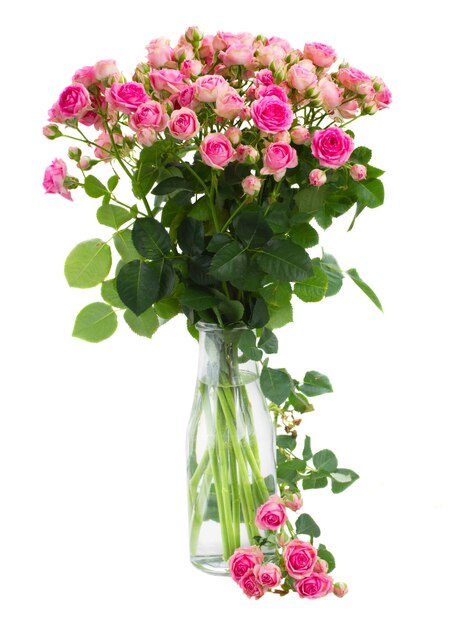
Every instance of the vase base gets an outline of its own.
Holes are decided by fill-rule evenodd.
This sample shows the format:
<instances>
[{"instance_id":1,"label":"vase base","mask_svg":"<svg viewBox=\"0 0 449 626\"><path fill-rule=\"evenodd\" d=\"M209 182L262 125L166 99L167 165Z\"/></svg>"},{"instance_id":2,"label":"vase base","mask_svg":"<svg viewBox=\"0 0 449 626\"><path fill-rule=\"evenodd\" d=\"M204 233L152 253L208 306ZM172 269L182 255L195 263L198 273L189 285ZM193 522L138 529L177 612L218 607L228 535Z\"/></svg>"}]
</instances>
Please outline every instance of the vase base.
<instances>
[{"instance_id":1,"label":"vase base","mask_svg":"<svg viewBox=\"0 0 449 626\"><path fill-rule=\"evenodd\" d=\"M212 556L192 556L191 561L194 566L204 572L212 575L221 576L229 576L229 569L227 561L224 561L222 555Z\"/></svg>"}]
</instances>

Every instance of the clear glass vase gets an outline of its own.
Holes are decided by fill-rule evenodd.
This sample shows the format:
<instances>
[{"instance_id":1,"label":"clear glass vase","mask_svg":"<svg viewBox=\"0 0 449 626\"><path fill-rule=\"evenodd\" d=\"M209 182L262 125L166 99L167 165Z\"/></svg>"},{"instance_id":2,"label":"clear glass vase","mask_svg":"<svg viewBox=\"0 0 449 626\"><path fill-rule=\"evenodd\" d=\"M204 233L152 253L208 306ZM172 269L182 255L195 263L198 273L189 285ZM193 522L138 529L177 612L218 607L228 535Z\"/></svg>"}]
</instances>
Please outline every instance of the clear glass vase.
<instances>
[{"instance_id":1,"label":"clear glass vase","mask_svg":"<svg viewBox=\"0 0 449 626\"><path fill-rule=\"evenodd\" d=\"M256 508L276 492L275 436L273 423L260 387L257 363L244 358L238 348L239 338L245 327L228 329L202 322L197 325L199 332L199 359L197 383L187 437L187 462L191 561L197 567L211 574L227 574L229 558L237 547L251 545L254 536L263 534L255 526Z\"/></svg>"}]
</instances>

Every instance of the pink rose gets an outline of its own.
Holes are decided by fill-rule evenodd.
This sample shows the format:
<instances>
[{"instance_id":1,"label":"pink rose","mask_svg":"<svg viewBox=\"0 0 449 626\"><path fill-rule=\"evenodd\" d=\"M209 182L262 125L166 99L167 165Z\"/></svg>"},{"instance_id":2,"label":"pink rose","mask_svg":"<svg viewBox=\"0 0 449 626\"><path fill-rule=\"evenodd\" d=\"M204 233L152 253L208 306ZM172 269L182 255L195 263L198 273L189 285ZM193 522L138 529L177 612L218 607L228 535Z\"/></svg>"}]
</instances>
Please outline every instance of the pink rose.
<instances>
[{"instance_id":1,"label":"pink rose","mask_svg":"<svg viewBox=\"0 0 449 626\"><path fill-rule=\"evenodd\" d=\"M213 39L213 49L216 51L224 50L232 45L237 44L243 44L250 47L252 46L254 38L250 33L240 33L236 34L222 31L219 31Z\"/></svg>"},{"instance_id":2,"label":"pink rose","mask_svg":"<svg viewBox=\"0 0 449 626\"><path fill-rule=\"evenodd\" d=\"M282 179L286 172L286 168L295 168L298 164L297 152L288 144L280 142L278 142L267 145L269 146L263 151L263 167L261 170L261 174L267 175L272 174L277 182Z\"/></svg>"},{"instance_id":3,"label":"pink rose","mask_svg":"<svg viewBox=\"0 0 449 626\"><path fill-rule=\"evenodd\" d=\"M231 578L238 583L243 576L257 565L262 563L264 558L261 549L257 546L252 546L245 548L237 548L229 560L229 570Z\"/></svg>"},{"instance_id":4,"label":"pink rose","mask_svg":"<svg viewBox=\"0 0 449 626\"><path fill-rule=\"evenodd\" d=\"M275 530L287 522L287 516L285 506L278 496L272 496L269 500L257 509L255 522L257 527L263 530ZM285 145L283 144L271 144L274 145ZM264 173L262 169L260 173Z\"/></svg>"},{"instance_id":5,"label":"pink rose","mask_svg":"<svg viewBox=\"0 0 449 626\"><path fill-rule=\"evenodd\" d=\"M242 131L238 127L232 126L225 131L225 135L230 141L233 145L238 145L241 140L242 135Z\"/></svg>"},{"instance_id":6,"label":"pink rose","mask_svg":"<svg viewBox=\"0 0 449 626\"><path fill-rule=\"evenodd\" d=\"M138 128L136 135L136 141L142 145L146 146L150 146L154 144L157 138L157 135L155 130L151 128Z\"/></svg>"},{"instance_id":7,"label":"pink rose","mask_svg":"<svg viewBox=\"0 0 449 626\"><path fill-rule=\"evenodd\" d=\"M303 127L295 127L290 133L291 139L295 145L303 145L306 141L310 139L310 134L307 128Z\"/></svg>"},{"instance_id":8,"label":"pink rose","mask_svg":"<svg viewBox=\"0 0 449 626\"><path fill-rule=\"evenodd\" d=\"M239 585L242 589L247 597L251 598L252 597L258 599L263 596L265 592L263 587L258 581L255 576L254 572L251 570L246 572L239 582Z\"/></svg>"},{"instance_id":9,"label":"pink rose","mask_svg":"<svg viewBox=\"0 0 449 626\"><path fill-rule=\"evenodd\" d=\"M267 42L269 46L270 45L274 45L279 46L284 49L287 54L292 50L292 48L290 44L287 40L274 36L269 38Z\"/></svg>"},{"instance_id":10,"label":"pink rose","mask_svg":"<svg viewBox=\"0 0 449 626\"><path fill-rule=\"evenodd\" d=\"M350 100L341 104L338 108L338 112L341 117L345 119L349 119L353 118L357 115L359 107L357 100L353 99L355 100Z\"/></svg>"},{"instance_id":11,"label":"pink rose","mask_svg":"<svg viewBox=\"0 0 449 626\"><path fill-rule=\"evenodd\" d=\"M365 165L359 164L353 164L350 170L350 176L356 181L360 181L366 178L367 176L367 169Z\"/></svg>"},{"instance_id":12,"label":"pink rose","mask_svg":"<svg viewBox=\"0 0 449 626\"><path fill-rule=\"evenodd\" d=\"M309 89L317 84L318 80L315 72L308 65L302 61L292 66L291 66L287 73L287 80L289 85L293 88L302 93L306 92Z\"/></svg>"},{"instance_id":13,"label":"pink rose","mask_svg":"<svg viewBox=\"0 0 449 626\"><path fill-rule=\"evenodd\" d=\"M241 163L247 164L248 165L256 163L259 158L259 153L255 147L249 145L241 144L236 147L236 160Z\"/></svg>"},{"instance_id":14,"label":"pink rose","mask_svg":"<svg viewBox=\"0 0 449 626\"><path fill-rule=\"evenodd\" d=\"M264 69L257 72L256 75L257 82L265 86L269 86L269 85L273 84L273 74L271 70L267 69Z\"/></svg>"},{"instance_id":15,"label":"pink rose","mask_svg":"<svg viewBox=\"0 0 449 626\"><path fill-rule=\"evenodd\" d=\"M295 493L294 494L290 494L286 497L284 498L284 502L286 507L293 511L298 511L303 505L303 500L301 496Z\"/></svg>"},{"instance_id":16,"label":"pink rose","mask_svg":"<svg viewBox=\"0 0 449 626\"><path fill-rule=\"evenodd\" d=\"M273 135L273 142L291 143L291 137L289 131L282 131Z\"/></svg>"},{"instance_id":17,"label":"pink rose","mask_svg":"<svg viewBox=\"0 0 449 626\"><path fill-rule=\"evenodd\" d=\"M314 156L318 159L321 166L332 168L338 168L347 162L354 148L354 144L352 138L341 129L337 127L330 128L316 131L313 135L311 148Z\"/></svg>"},{"instance_id":18,"label":"pink rose","mask_svg":"<svg viewBox=\"0 0 449 626\"><path fill-rule=\"evenodd\" d=\"M317 43L307 43L304 48L304 57L311 60L316 66L327 68L331 66L335 62L337 58L337 54L333 48L327 45L321 43Z\"/></svg>"},{"instance_id":19,"label":"pink rose","mask_svg":"<svg viewBox=\"0 0 449 626\"><path fill-rule=\"evenodd\" d=\"M182 140L188 140L195 136L199 130L199 122L195 113L190 108L183 108L174 111L171 116L168 125L171 135L177 139Z\"/></svg>"},{"instance_id":20,"label":"pink rose","mask_svg":"<svg viewBox=\"0 0 449 626\"><path fill-rule=\"evenodd\" d=\"M346 583L338 582L336 583L335 583L333 587L333 594L340 598L344 597L348 592L348 587Z\"/></svg>"},{"instance_id":21,"label":"pink rose","mask_svg":"<svg viewBox=\"0 0 449 626\"><path fill-rule=\"evenodd\" d=\"M226 91L222 91L217 95L215 111L217 115L225 119L230 120L234 119L242 114L245 109L245 101L234 89L230 88Z\"/></svg>"},{"instance_id":22,"label":"pink rose","mask_svg":"<svg viewBox=\"0 0 449 626\"><path fill-rule=\"evenodd\" d=\"M200 59L211 60L214 54L213 41L213 35L207 35L203 37L199 50Z\"/></svg>"},{"instance_id":23,"label":"pink rose","mask_svg":"<svg viewBox=\"0 0 449 626\"><path fill-rule=\"evenodd\" d=\"M317 559L317 551L311 544L294 538L286 547L284 551L284 560L286 568L290 576L296 579L300 579L312 573Z\"/></svg>"},{"instance_id":24,"label":"pink rose","mask_svg":"<svg viewBox=\"0 0 449 626\"><path fill-rule=\"evenodd\" d=\"M215 102L220 92L228 89L228 83L221 75L206 75L197 79L194 85L195 89L195 97L202 102Z\"/></svg>"},{"instance_id":25,"label":"pink rose","mask_svg":"<svg viewBox=\"0 0 449 626\"><path fill-rule=\"evenodd\" d=\"M191 60L185 60L181 63L180 70L184 77L188 77L193 76L197 76L202 72L203 64L198 60L193 59Z\"/></svg>"},{"instance_id":26,"label":"pink rose","mask_svg":"<svg viewBox=\"0 0 449 626\"><path fill-rule=\"evenodd\" d=\"M240 65L246 67L252 63L253 59L253 49L245 44L239 43L235 43L228 47L226 50L219 53L219 58L227 68L234 65Z\"/></svg>"},{"instance_id":27,"label":"pink rose","mask_svg":"<svg viewBox=\"0 0 449 626\"><path fill-rule=\"evenodd\" d=\"M258 89L258 93L257 94L259 98L264 97L270 96L274 96L278 98L284 102L288 102L288 98L287 94L285 90L282 86L273 84L272 85L264 86Z\"/></svg>"},{"instance_id":28,"label":"pink rose","mask_svg":"<svg viewBox=\"0 0 449 626\"><path fill-rule=\"evenodd\" d=\"M266 66L270 66L274 61L283 60L287 54L284 48L280 46L276 45L267 45L259 50L257 56L257 60L261 65Z\"/></svg>"},{"instance_id":29,"label":"pink rose","mask_svg":"<svg viewBox=\"0 0 449 626\"><path fill-rule=\"evenodd\" d=\"M81 157L77 165L81 170L86 171L92 168L92 160L87 156L81 156Z\"/></svg>"},{"instance_id":30,"label":"pink rose","mask_svg":"<svg viewBox=\"0 0 449 626\"><path fill-rule=\"evenodd\" d=\"M185 44L176 46L173 51L175 59L179 62L186 60L191 60L194 58L195 54L193 47L187 43Z\"/></svg>"},{"instance_id":31,"label":"pink rose","mask_svg":"<svg viewBox=\"0 0 449 626\"><path fill-rule=\"evenodd\" d=\"M266 132L273 133L289 129L293 120L293 113L290 106L275 96L268 96L255 101L251 107L251 116L256 126L261 130Z\"/></svg>"},{"instance_id":32,"label":"pink rose","mask_svg":"<svg viewBox=\"0 0 449 626\"><path fill-rule=\"evenodd\" d=\"M59 114L66 119L76 117L81 117L87 110L90 106L90 95L85 86L80 83L73 83L73 84L65 88L59 97L57 104Z\"/></svg>"},{"instance_id":33,"label":"pink rose","mask_svg":"<svg viewBox=\"0 0 449 626\"><path fill-rule=\"evenodd\" d=\"M379 109L387 108L392 102L392 94L381 78L377 77L373 79L375 92L374 98L377 105Z\"/></svg>"},{"instance_id":34,"label":"pink rose","mask_svg":"<svg viewBox=\"0 0 449 626\"><path fill-rule=\"evenodd\" d=\"M299 580L295 585L296 590L301 598L317 599L325 596L332 591L333 581L331 577L325 574L313 573L312 574Z\"/></svg>"},{"instance_id":35,"label":"pink rose","mask_svg":"<svg viewBox=\"0 0 449 626\"><path fill-rule=\"evenodd\" d=\"M186 29L185 34L185 36L184 34L186 40L191 43L195 43L200 42L203 38L204 36L201 30L196 26L191 26Z\"/></svg>"},{"instance_id":36,"label":"pink rose","mask_svg":"<svg viewBox=\"0 0 449 626\"><path fill-rule=\"evenodd\" d=\"M173 60L173 51L171 47L168 39L161 38L155 39L150 42L147 47L148 55L148 62L151 67L157 68L161 68L167 63Z\"/></svg>"},{"instance_id":37,"label":"pink rose","mask_svg":"<svg viewBox=\"0 0 449 626\"><path fill-rule=\"evenodd\" d=\"M164 108L158 101L150 100L149 99L139 106L134 114L130 117L129 124L132 129L136 131L142 128L151 128L158 132L164 130L167 125L168 120L168 116Z\"/></svg>"},{"instance_id":38,"label":"pink rose","mask_svg":"<svg viewBox=\"0 0 449 626\"><path fill-rule=\"evenodd\" d=\"M317 168L318 169L313 169L309 174L309 181L312 186L320 187L326 183L327 179L325 172Z\"/></svg>"},{"instance_id":39,"label":"pink rose","mask_svg":"<svg viewBox=\"0 0 449 626\"><path fill-rule=\"evenodd\" d=\"M183 74L179 70L171 69L163 69L159 70L153 70L149 75L150 82L154 90L158 92L162 91L166 91L172 94L179 93L185 86Z\"/></svg>"},{"instance_id":40,"label":"pink rose","mask_svg":"<svg viewBox=\"0 0 449 626\"><path fill-rule=\"evenodd\" d=\"M90 85L94 84L96 79L95 74L95 70L93 66L84 66L76 71L72 78L72 81L83 84L85 87L89 87Z\"/></svg>"},{"instance_id":41,"label":"pink rose","mask_svg":"<svg viewBox=\"0 0 449 626\"><path fill-rule=\"evenodd\" d=\"M343 68L340 68L337 74L338 80L349 90L359 94L368 95L373 92L372 82L370 77L362 71L352 67L347 67Z\"/></svg>"},{"instance_id":42,"label":"pink rose","mask_svg":"<svg viewBox=\"0 0 449 626\"><path fill-rule=\"evenodd\" d=\"M109 60L102 60L96 63L94 67L95 79L101 81L110 78L120 79L120 72L117 67L116 62L113 60L107 59Z\"/></svg>"},{"instance_id":43,"label":"pink rose","mask_svg":"<svg viewBox=\"0 0 449 626\"><path fill-rule=\"evenodd\" d=\"M313 570L314 573L319 573L326 574L328 571L328 562L318 557Z\"/></svg>"},{"instance_id":44,"label":"pink rose","mask_svg":"<svg viewBox=\"0 0 449 626\"><path fill-rule=\"evenodd\" d=\"M254 568L254 574L257 581L265 588L272 588L276 587L280 584L282 576L280 568L276 565L272 563L265 563L267 564L257 565Z\"/></svg>"},{"instance_id":45,"label":"pink rose","mask_svg":"<svg viewBox=\"0 0 449 626\"><path fill-rule=\"evenodd\" d=\"M318 86L320 94L320 98L324 108L327 112L331 111L340 105L343 101L343 96L344 90L336 85L328 75L324 75L319 81Z\"/></svg>"},{"instance_id":46,"label":"pink rose","mask_svg":"<svg viewBox=\"0 0 449 626\"><path fill-rule=\"evenodd\" d=\"M261 185L261 179L260 179L253 175L249 175L242 180L242 186L244 193L250 196L254 196L260 191Z\"/></svg>"},{"instance_id":47,"label":"pink rose","mask_svg":"<svg viewBox=\"0 0 449 626\"><path fill-rule=\"evenodd\" d=\"M96 158L104 160L109 160L113 157L112 150L112 146L111 139L108 132L102 132L99 137L95 141L96 147L94 151ZM124 140L123 136L119 134L113 134L114 141L116 145L122 145Z\"/></svg>"},{"instance_id":48,"label":"pink rose","mask_svg":"<svg viewBox=\"0 0 449 626\"><path fill-rule=\"evenodd\" d=\"M218 133L211 133L204 138L200 146L200 151L203 162L215 169L223 169L230 162L234 160L235 156L235 151L229 140L224 134Z\"/></svg>"},{"instance_id":49,"label":"pink rose","mask_svg":"<svg viewBox=\"0 0 449 626\"><path fill-rule=\"evenodd\" d=\"M147 94L143 84L131 81L133 82L121 83L114 83L106 93L106 100L112 108L127 114L131 114L137 111L138 107L149 99L149 95Z\"/></svg>"},{"instance_id":50,"label":"pink rose","mask_svg":"<svg viewBox=\"0 0 449 626\"><path fill-rule=\"evenodd\" d=\"M194 99L194 95L195 91L194 85L189 85L182 89L177 96L178 102L181 107L187 107L195 110L201 106L200 102Z\"/></svg>"},{"instance_id":51,"label":"pink rose","mask_svg":"<svg viewBox=\"0 0 449 626\"><path fill-rule=\"evenodd\" d=\"M63 185L67 174L67 167L64 161L60 159L55 159L50 166L46 168L44 175L43 185L46 193L53 194L59 194L63 197L69 200L73 200L70 191Z\"/></svg>"}]
</instances>

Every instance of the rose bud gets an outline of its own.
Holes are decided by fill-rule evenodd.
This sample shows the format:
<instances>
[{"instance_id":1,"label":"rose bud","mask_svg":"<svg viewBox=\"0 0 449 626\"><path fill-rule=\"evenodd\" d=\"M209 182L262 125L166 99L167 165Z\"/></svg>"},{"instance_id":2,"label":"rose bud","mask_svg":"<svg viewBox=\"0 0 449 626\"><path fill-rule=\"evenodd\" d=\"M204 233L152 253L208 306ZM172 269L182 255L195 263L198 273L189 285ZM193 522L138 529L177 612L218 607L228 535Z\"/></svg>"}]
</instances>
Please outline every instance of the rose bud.
<instances>
[{"instance_id":1,"label":"rose bud","mask_svg":"<svg viewBox=\"0 0 449 626\"><path fill-rule=\"evenodd\" d=\"M79 158L78 166L81 170L85 171L91 169L94 163L93 162L88 156L81 156L80 160Z\"/></svg>"},{"instance_id":2,"label":"rose bud","mask_svg":"<svg viewBox=\"0 0 449 626\"><path fill-rule=\"evenodd\" d=\"M303 501L301 496L295 493L296 494L290 494L284 498L284 502L286 507L293 511L298 511L303 505Z\"/></svg>"},{"instance_id":3,"label":"rose bud","mask_svg":"<svg viewBox=\"0 0 449 626\"><path fill-rule=\"evenodd\" d=\"M310 134L308 130L304 127L299 126L293 129L290 133L290 137L294 144L299 145L303 145L306 141L310 139Z\"/></svg>"},{"instance_id":4,"label":"rose bud","mask_svg":"<svg viewBox=\"0 0 449 626\"><path fill-rule=\"evenodd\" d=\"M281 142L289 144L291 142L291 138L290 134L287 130L276 133L273 137L273 141L276 142Z\"/></svg>"},{"instance_id":5,"label":"rose bud","mask_svg":"<svg viewBox=\"0 0 449 626\"><path fill-rule=\"evenodd\" d=\"M42 131L44 136L51 140L55 139L63 135L62 134L57 125L51 124L44 127L43 127Z\"/></svg>"},{"instance_id":6,"label":"rose bud","mask_svg":"<svg viewBox=\"0 0 449 626\"><path fill-rule=\"evenodd\" d=\"M225 131L225 135L230 141L233 145L237 145L239 144L241 140L242 134L241 130L237 127L230 127Z\"/></svg>"},{"instance_id":7,"label":"rose bud","mask_svg":"<svg viewBox=\"0 0 449 626\"><path fill-rule=\"evenodd\" d=\"M318 573L326 574L328 571L328 565L327 561L324 560L318 557L314 567L313 572Z\"/></svg>"},{"instance_id":8,"label":"rose bud","mask_svg":"<svg viewBox=\"0 0 449 626\"><path fill-rule=\"evenodd\" d=\"M198 43L202 40L204 36L197 26L191 26L186 30L185 34L185 38L188 42L193 44Z\"/></svg>"},{"instance_id":9,"label":"rose bud","mask_svg":"<svg viewBox=\"0 0 449 626\"><path fill-rule=\"evenodd\" d=\"M242 180L242 186L244 193L250 196L257 195L260 190L261 186L261 180L254 175L250 175Z\"/></svg>"},{"instance_id":10,"label":"rose bud","mask_svg":"<svg viewBox=\"0 0 449 626\"><path fill-rule=\"evenodd\" d=\"M336 582L338 583L334 583L333 590L334 595L335 595L340 598L344 597L348 592L348 587L346 583L340 582Z\"/></svg>"},{"instance_id":11,"label":"rose bud","mask_svg":"<svg viewBox=\"0 0 449 626\"><path fill-rule=\"evenodd\" d=\"M367 175L367 169L365 165L359 164L354 164L350 169L350 175L354 181L360 181L365 179Z\"/></svg>"},{"instance_id":12,"label":"rose bud","mask_svg":"<svg viewBox=\"0 0 449 626\"><path fill-rule=\"evenodd\" d=\"M68 150L68 157L72 160L78 162L81 157L82 153L79 147L74 146L70 146Z\"/></svg>"},{"instance_id":13,"label":"rose bud","mask_svg":"<svg viewBox=\"0 0 449 626\"><path fill-rule=\"evenodd\" d=\"M259 153L255 147L249 145L241 144L236 147L236 160L241 163L249 165L256 163L259 158Z\"/></svg>"},{"instance_id":14,"label":"rose bud","mask_svg":"<svg viewBox=\"0 0 449 626\"><path fill-rule=\"evenodd\" d=\"M309 175L309 181L311 185L318 187L320 187L326 183L327 179L325 172L317 168L311 171Z\"/></svg>"}]
</instances>

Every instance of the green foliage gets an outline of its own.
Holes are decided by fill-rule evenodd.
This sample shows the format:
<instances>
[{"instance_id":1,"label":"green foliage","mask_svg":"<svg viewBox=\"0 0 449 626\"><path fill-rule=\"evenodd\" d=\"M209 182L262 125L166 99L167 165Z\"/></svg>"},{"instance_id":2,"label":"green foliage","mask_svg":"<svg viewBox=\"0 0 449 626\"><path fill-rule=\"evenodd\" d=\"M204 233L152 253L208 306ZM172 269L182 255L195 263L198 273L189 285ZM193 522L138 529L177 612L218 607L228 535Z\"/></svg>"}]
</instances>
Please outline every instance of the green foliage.
<instances>
[{"instance_id":1,"label":"green foliage","mask_svg":"<svg viewBox=\"0 0 449 626\"><path fill-rule=\"evenodd\" d=\"M108 190L99 179L92 175L88 175L85 179L84 184L84 189L87 195L93 198L98 198L107 194Z\"/></svg>"},{"instance_id":2,"label":"green foliage","mask_svg":"<svg viewBox=\"0 0 449 626\"><path fill-rule=\"evenodd\" d=\"M306 396L312 397L332 392L333 391L332 386L330 382L328 377L316 371L310 371L305 374L304 379L304 383L299 388Z\"/></svg>"},{"instance_id":3,"label":"green foliage","mask_svg":"<svg viewBox=\"0 0 449 626\"><path fill-rule=\"evenodd\" d=\"M304 280L312 275L312 266L310 258L304 249L290 241L286 240L272 239L257 253L257 260L261 269L271 276L274 280L285 281L297 281Z\"/></svg>"},{"instance_id":4,"label":"green foliage","mask_svg":"<svg viewBox=\"0 0 449 626\"><path fill-rule=\"evenodd\" d=\"M121 258L126 263L134 260L141 259L141 256L136 249L133 242L132 238L132 234L130 230L124 229L114 234L113 239L115 247Z\"/></svg>"},{"instance_id":5,"label":"green foliage","mask_svg":"<svg viewBox=\"0 0 449 626\"><path fill-rule=\"evenodd\" d=\"M211 263L209 273L216 278L220 280L231 280L236 276L238 276L245 272L247 267L247 257L241 244L236 241L232 241L220 249L214 256Z\"/></svg>"},{"instance_id":6,"label":"green foliage","mask_svg":"<svg viewBox=\"0 0 449 626\"><path fill-rule=\"evenodd\" d=\"M205 246L204 233L204 226L202 222L191 217L186 217L179 226L177 235L178 237L178 244L184 254L195 256L201 254L203 251Z\"/></svg>"},{"instance_id":7,"label":"green foliage","mask_svg":"<svg viewBox=\"0 0 449 626\"><path fill-rule=\"evenodd\" d=\"M298 518L296 521L296 532L299 534L304 534L309 536L312 538L318 538L321 533L320 528L309 514L303 513Z\"/></svg>"},{"instance_id":8,"label":"green foliage","mask_svg":"<svg viewBox=\"0 0 449 626\"><path fill-rule=\"evenodd\" d=\"M99 239L92 239L83 242L74 247L65 261L64 272L67 282L71 287L84 288L88 288L93 287L101 283L107 276L110 270L112 262L110 246Z\"/></svg>"},{"instance_id":9,"label":"green foliage","mask_svg":"<svg viewBox=\"0 0 449 626\"><path fill-rule=\"evenodd\" d=\"M357 270L355 268L349 269L346 273L353 281L362 291L375 305L380 311L384 311L383 310L381 303L378 297L372 289L362 280L358 274Z\"/></svg>"},{"instance_id":10,"label":"green foliage","mask_svg":"<svg viewBox=\"0 0 449 626\"><path fill-rule=\"evenodd\" d=\"M126 308L125 304L121 300L117 291L116 280L115 278L110 280L104 281L101 286L101 295L104 301L109 304L117 308Z\"/></svg>"},{"instance_id":11,"label":"green foliage","mask_svg":"<svg viewBox=\"0 0 449 626\"><path fill-rule=\"evenodd\" d=\"M239 341L238 346L241 351L246 358L257 361L261 359L264 353L256 346L256 342L257 338L253 331L249 330L243 330L239 337Z\"/></svg>"},{"instance_id":12,"label":"green foliage","mask_svg":"<svg viewBox=\"0 0 449 626\"><path fill-rule=\"evenodd\" d=\"M76 318L73 330L73 336L90 342L97 343L110 337L115 331L117 327L117 318L116 314L110 305L97 302L88 305L81 310Z\"/></svg>"},{"instance_id":13,"label":"green foliage","mask_svg":"<svg viewBox=\"0 0 449 626\"><path fill-rule=\"evenodd\" d=\"M323 299L326 295L328 287L328 278L326 273L319 265L313 264L313 276L310 277L302 281L296 283L294 287L294 294L300 299L305 302L317 302Z\"/></svg>"},{"instance_id":14,"label":"green foliage","mask_svg":"<svg viewBox=\"0 0 449 626\"><path fill-rule=\"evenodd\" d=\"M276 335L269 329L265 327L262 331L258 344L258 347L263 350L267 354L272 354L277 353L278 349L278 341Z\"/></svg>"},{"instance_id":15,"label":"green foliage","mask_svg":"<svg viewBox=\"0 0 449 626\"><path fill-rule=\"evenodd\" d=\"M167 261L151 262L147 263L139 260L135 260L128 263L123 266L117 276L117 288L120 299L124 302L126 306L138 316L147 310L154 303L170 294L174 285L174 272L171 264Z\"/></svg>"},{"instance_id":16,"label":"green foliage","mask_svg":"<svg viewBox=\"0 0 449 626\"><path fill-rule=\"evenodd\" d=\"M338 461L334 453L329 450L325 449L320 451L313 455L313 463L316 469L325 472L330 473L336 471L338 465Z\"/></svg>"},{"instance_id":17,"label":"green foliage","mask_svg":"<svg viewBox=\"0 0 449 626\"><path fill-rule=\"evenodd\" d=\"M282 403L286 400L290 393L292 382L290 375L285 370L269 368L270 367L263 367L260 379L261 387L264 394L267 398L278 405Z\"/></svg>"},{"instance_id":18,"label":"green foliage","mask_svg":"<svg viewBox=\"0 0 449 626\"><path fill-rule=\"evenodd\" d=\"M117 231L124 224L132 219L131 213L127 210L118 206L109 204L105 204L98 209L96 215L99 223L113 228Z\"/></svg>"},{"instance_id":19,"label":"green foliage","mask_svg":"<svg viewBox=\"0 0 449 626\"><path fill-rule=\"evenodd\" d=\"M335 568L336 565L334 556L333 555L326 547L324 544L319 544L317 552L319 558L327 562L328 566L328 573L332 572Z\"/></svg>"},{"instance_id":20,"label":"green foliage","mask_svg":"<svg viewBox=\"0 0 449 626\"><path fill-rule=\"evenodd\" d=\"M159 221L149 217L137 219L134 224L132 232L132 240L136 249L144 258L156 261L161 259L170 252L171 244L169 234Z\"/></svg>"},{"instance_id":21,"label":"green foliage","mask_svg":"<svg viewBox=\"0 0 449 626\"><path fill-rule=\"evenodd\" d=\"M352 470L344 468L338 468L336 471L331 473L332 485L332 492L337 494L342 492L352 485L355 481L359 479L359 475Z\"/></svg>"},{"instance_id":22,"label":"green foliage","mask_svg":"<svg viewBox=\"0 0 449 626\"><path fill-rule=\"evenodd\" d=\"M151 338L158 328L159 326L158 316L153 308L148 308L147 310L138 316L131 310L127 309L124 314L124 319L133 332L144 337Z\"/></svg>"}]
</instances>

